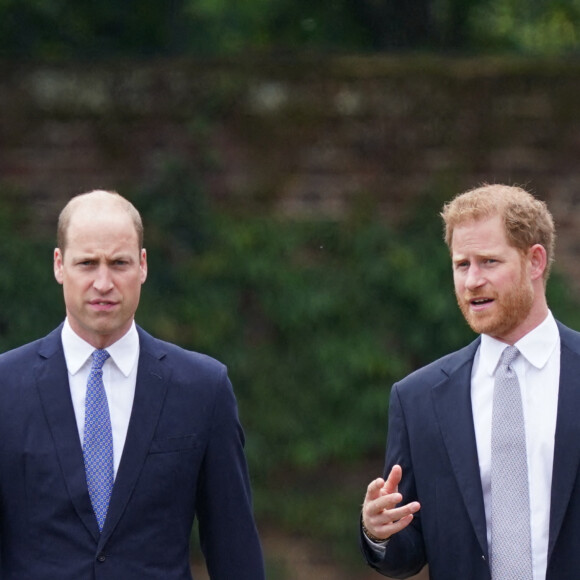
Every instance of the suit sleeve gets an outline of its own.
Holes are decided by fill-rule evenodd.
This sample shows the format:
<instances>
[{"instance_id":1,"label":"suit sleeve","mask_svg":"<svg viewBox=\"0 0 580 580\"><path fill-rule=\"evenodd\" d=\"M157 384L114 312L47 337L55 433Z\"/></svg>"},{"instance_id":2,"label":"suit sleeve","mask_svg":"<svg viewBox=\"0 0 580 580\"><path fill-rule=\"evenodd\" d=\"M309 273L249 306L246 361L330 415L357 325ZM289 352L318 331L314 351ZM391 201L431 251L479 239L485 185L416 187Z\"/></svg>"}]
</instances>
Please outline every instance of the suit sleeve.
<instances>
[{"instance_id":1,"label":"suit sleeve","mask_svg":"<svg viewBox=\"0 0 580 580\"><path fill-rule=\"evenodd\" d=\"M412 523L400 532L392 536L384 548L378 551L371 549L361 536L361 547L368 564L382 574L393 578L402 579L415 575L425 566L426 560L421 523L421 510L414 517ZM404 504L418 500L416 489L412 459L404 410L401 403L398 387L395 383L391 392L389 410L389 422L384 476L385 480L394 464L402 466L402 480L399 486L399 491L402 495Z\"/></svg>"},{"instance_id":2,"label":"suit sleeve","mask_svg":"<svg viewBox=\"0 0 580 580\"><path fill-rule=\"evenodd\" d=\"M210 439L206 449L200 476L196 501L201 544L210 576L214 580L263 580L265 576L262 552L253 516L251 490L247 465L244 452L244 435L238 416L237 405L231 384L224 367L215 387L216 393Z\"/></svg>"}]
</instances>

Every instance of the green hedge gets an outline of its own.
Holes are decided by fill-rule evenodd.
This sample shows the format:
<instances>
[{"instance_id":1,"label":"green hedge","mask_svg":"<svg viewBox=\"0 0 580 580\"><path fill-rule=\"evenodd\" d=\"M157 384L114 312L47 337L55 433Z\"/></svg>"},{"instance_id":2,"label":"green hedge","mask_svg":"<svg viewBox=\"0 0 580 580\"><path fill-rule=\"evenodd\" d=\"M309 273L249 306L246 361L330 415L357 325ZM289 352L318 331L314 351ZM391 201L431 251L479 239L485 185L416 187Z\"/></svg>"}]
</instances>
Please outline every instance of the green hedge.
<instances>
[{"instance_id":1,"label":"green hedge","mask_svg":"<svg viewBox=\"0 0 580 580\"><path fill-rule=\"evenodd\" d=\"M468 341L471 334L458 313L452 291L447 251L441 239L437 209L429 209L428 228L415 217L402 231L392 231L370 211L356 213L344 220L291 221L270 217L250 216L238 217L210 211L192 186L182 182L179 187L163 185L135 195L146 219L150 274L138 319L146 327L172 341L213 355L228 363L248 434L248 454L255 473L290 465L307 468L330 460L350 460L384 446L387 386L418 365Z\"/></svg>"},{"instance_id":2,"label":"green hedge","mask_svg":"<svg viewBox=\"0 0 580 580\"><path fill-rule=\"evenodd\" d=\"M281 54L305 51L354 53L380 50L490 52L541 54L577 54L579 43L580 13L577 0L546 0L531 3L520 0L416 0L411 3L370 0L334 0L330 2L313 2L306 0L247 0L243 2L228 0L174 0L170 2L151 0L113 0L64 2L59 0L0 0L0 56L8 60L21 59L46 60L176 56L220 56L271 52Z\"/></svg>"},{"instance_id":3,"label":"green hedge","mask_svg":"<svg viewBox=\"0 0 580 580\"><path fill-rule=\"evenodd\" d=\"M137 318L138 323L157 336L215 356L227 364L238 397L241 417L247 434L247 452L255 487L257 513L300 530L314 517L328 525L316 526L321 536L356 545L351 536L364 489L345 492L337 478L332 491L313 485L312 475L324 465L343 466L345 473L367 456L382 456L386 432L389 385L416 367L461 346L474 337L459 314L453 294L449 256L442 239L438 213L443 197L435 191L426 194L396 229L387 226L372 206L360 207L340 221L317 219L302 221L218 211L201 195L198 181L177 167L155 186L137 189L130 196L143 213L150 269ZM0 298L4 306L0 319L0 348L5 349L48 333L64 316L61 292L52 275L52 240L22 234L30 225L16 196L2 192L0 208ZM580 327L577 311L561 278L555 276L549 287L553 311L571 326ZM327 511L330 496L336 505L350 505L326 519L312 507ZM304 493L301 486L291 489L293 476L313 491ZM283 494L278 486L280 480L288 488Z\"/></svg>"}]
</instances>

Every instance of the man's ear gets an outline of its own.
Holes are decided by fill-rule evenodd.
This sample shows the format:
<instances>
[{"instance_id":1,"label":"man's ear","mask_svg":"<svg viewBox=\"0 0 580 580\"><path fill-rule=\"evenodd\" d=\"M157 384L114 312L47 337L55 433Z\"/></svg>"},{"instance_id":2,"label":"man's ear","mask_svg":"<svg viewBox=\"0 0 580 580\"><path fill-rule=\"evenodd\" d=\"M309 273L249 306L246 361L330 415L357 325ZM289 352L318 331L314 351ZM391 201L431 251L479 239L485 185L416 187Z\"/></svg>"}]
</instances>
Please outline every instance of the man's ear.
<instances>
[{"instance_id":1,"label":"man's ear","mask_svg":"<svg viewBox=\"0 0 580 580\"><path fill-rule=\"evenodd\" d=\"M547 254L545 248L540 244L535 244L528 250L528 257L530 264L530 274L532 281L543 277L545 271L547 266Z\"/></svg>"},{"instance_id":2,"label":"man's ear","mask_svg":"<svg viewBox=\"0 0 580 580\"><path fill-rule=\"evenodd\" d=\"M63 284L63 258L61 250L59 248L55 248L54 253L54 260L53 264L54 270L54 275L56 280L59 284Z\"/></svg>"},{"instance_id":3,"label":"man's ear","mask_svg":"<svg viewBox=\"0 0 580 580\"><path fill-rule=\"evenodd\" d=\"M141 283L143 284L146 280L148 271L147 258L147 254L145 248L141 249L140 258Z\"/></svg>"}]
</instances>

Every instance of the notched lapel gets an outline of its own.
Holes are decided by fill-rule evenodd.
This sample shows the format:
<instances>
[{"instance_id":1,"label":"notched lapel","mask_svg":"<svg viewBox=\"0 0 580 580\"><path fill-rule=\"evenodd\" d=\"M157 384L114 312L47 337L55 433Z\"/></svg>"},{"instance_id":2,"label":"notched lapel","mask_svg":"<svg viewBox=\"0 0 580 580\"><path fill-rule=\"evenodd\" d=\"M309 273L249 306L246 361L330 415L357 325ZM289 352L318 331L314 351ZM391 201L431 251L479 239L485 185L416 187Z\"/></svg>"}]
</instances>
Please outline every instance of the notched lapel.
<instances>
[{"instance_id":1,"label":"notched lapel","mask_svg":"<svg viewBox=\"0 0 580 580\"><path fill-rule=\"evenodd\" d=\"M40 400L53 438L58 459L70 498L79 517L96 540L99 534L97 524L88 493L82 452L70 392L67 369L61 342L60 328L41 343L40 360L36 365L35 372Z\"/></svg>"},{"instance_id":2,"label":"notched lapel","mask_svg":"<svg viewBox=\"0 0 580 580\"><path fill-rule=\"evenodd\" d=\"M100 545L103 546L112 533L124 511L139 477L150 448L159 416L163 407L169 378L160 361L164 355L159 353L155 354L145 347L142 341L137 375L134 401L123 453L116 478L102 535Z\"/></svg>"},{"instance_id":3,"label":"notched lapel","mask_svg":"<svg viewBox=\"0 0 580 580\"><path fill-rule=\"evenodd\" d=\"M456 480L483 554L488 555L487 535L485 513L472 411L471 398L471 369L478 341L465 348L459 358L455 358L456 365L443 370L447 376L432 389L433 402L443 439Z\"/></svg>"}]
</instances>

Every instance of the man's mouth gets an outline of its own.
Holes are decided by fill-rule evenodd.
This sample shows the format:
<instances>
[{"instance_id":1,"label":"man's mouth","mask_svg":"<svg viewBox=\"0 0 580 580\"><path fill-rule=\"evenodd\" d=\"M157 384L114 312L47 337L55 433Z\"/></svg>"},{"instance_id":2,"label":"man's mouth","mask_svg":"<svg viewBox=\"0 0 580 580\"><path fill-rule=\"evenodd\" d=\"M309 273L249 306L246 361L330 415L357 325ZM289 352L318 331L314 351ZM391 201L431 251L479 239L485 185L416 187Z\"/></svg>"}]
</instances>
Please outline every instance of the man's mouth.
<instances>
[{"instance_id":1,"label":"man's mouth","mask_svg":"<svg viewBox=\"0 0 580 580\"><path fill-rule=\"evenodd\" d=\"M109 309L115 306L117 304L116 303L112 301L102 300L93 300L88 303L92 306L97 309L103 309L101 310Z\"/></svg>"},{"instance_id":2,"label":"man's mouth","mask_svg":"<svg viewBox=\"0 0 580 580\"><path fill-rule=\"evenodd\" d=\"M494 298L484 297L479 297L477 298L472 298L467 300L468 305L469 303L470 308L473 313L483 312L487 311L487 310L494 301Z\"/></svg>"}]
</instances>

